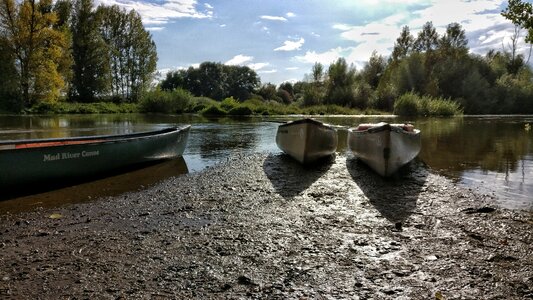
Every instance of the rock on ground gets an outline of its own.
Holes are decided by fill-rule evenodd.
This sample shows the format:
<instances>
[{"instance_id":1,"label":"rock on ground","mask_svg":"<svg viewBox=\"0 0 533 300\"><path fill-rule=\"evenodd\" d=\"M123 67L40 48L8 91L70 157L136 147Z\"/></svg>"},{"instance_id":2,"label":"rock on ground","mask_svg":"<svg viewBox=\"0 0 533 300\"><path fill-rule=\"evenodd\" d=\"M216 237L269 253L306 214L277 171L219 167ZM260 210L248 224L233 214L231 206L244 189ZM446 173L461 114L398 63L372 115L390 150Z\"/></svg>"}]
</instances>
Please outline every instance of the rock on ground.
<instances>
[{"instance_id":1,"label":"rock on ground","mask_svg":"<svg viewBox=\"0 0 533 300\"><path fill-rule=\"evenodd\" d=\"M221 165L196 173L167 180L147 190L60 208L0 216L0 299L13 299L319 299L518 299L533 298L532 213L503 210L491 206L488 197L457 186L448 180L431 172L420 162L414 162L393 178L382 179L356 160L341 155L313 166L303 167L284 155L259 154L251 156L238 156Z\"/></svg>"}]
</instances>

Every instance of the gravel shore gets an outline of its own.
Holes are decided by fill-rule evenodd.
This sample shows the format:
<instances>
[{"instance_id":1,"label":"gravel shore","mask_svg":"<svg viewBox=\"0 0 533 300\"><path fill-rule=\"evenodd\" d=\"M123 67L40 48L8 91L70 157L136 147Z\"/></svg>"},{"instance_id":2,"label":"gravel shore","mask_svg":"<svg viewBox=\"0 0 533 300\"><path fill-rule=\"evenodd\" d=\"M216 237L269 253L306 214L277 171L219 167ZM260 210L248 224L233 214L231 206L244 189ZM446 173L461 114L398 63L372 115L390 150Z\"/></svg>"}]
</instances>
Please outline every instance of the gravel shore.
<instances>
[{"instance_id":1,"label":"gravel shore","mask_svg":"<svg viewBox=\"0 0 533 300\"><path fill-rule=\"evenodd\" d=\"M284 155L258 154L250 156L237 156L224 163L200 172L169 179L147 190L54 209L42 209L25 213L0 215L0 299L509 299L533 299L533 217L531 212L503 210L490 205L489 197L461 187L427 169L422 162L415 161L393 178L383 180L355 159L341 155L314 166L303 167Z\"/></svg>"}]
</instances>

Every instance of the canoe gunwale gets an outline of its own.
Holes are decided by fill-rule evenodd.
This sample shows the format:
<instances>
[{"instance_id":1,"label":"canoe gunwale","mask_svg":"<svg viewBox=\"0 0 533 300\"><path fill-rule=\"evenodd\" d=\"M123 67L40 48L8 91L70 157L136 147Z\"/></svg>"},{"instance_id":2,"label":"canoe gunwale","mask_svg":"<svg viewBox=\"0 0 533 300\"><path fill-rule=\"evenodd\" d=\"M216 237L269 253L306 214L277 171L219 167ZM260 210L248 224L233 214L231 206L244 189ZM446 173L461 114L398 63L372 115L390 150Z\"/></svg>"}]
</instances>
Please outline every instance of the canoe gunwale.
<instances>
[{"instance_id":1,"label":"canoe gunwale","mask_svg":"<svg viewBox=\"0 0 533 300\"><path fill-rule=\"evenodd\" d=\"M335 131L337 130L330 125L316 120L309 118L304 118L306 119L301 119L293 121L290 121L283 124L279 125L279 127L284 127L301 124L312 124L320 127L325 128L329 130Z\"/></svg>"},{"instance_id":2,"label":"canoe gunwale","mask_svg":"<svg viewBox=\"0 0 533 300\"><path fill-rule=\"evenodd\" d=\"M114 143L137 139L149 138L159 136L164 136L164 135L189 129L192 125L185 125L181 126L177 126L169 127L157 130L125 134L105 135L84 136L60 138L32 139L10 140L4 141L0 141L0 151L15 150L19 151L21 150L30 148L35 149L41 149L55 147L62 147L80 144L75 142L79 142L88 141L84 145ZM16 145L26 144L30 145L41 143L59 143L56 145L50 145L29 147L15 148ZM74 142L71 144L68 142ZM14 147L8 147L12 145Z\"/></svg>"},{"instance_id":3,"label":"canoe gunwale","mask_svg":"<svg viewBox=\"0 0 533 300\"><path fill-rule=\"evenodd\" d=\"M407 131L400 127L389 124L384 124L382 125L373 127L363 130L358 130L354 127L347 130L355 134L371 134L380 132L385 131L387 130L396 132L401 134L412 135L416 135L420 133L420 129L415 129L412 131Z\"/></svg>"}]
</instances>

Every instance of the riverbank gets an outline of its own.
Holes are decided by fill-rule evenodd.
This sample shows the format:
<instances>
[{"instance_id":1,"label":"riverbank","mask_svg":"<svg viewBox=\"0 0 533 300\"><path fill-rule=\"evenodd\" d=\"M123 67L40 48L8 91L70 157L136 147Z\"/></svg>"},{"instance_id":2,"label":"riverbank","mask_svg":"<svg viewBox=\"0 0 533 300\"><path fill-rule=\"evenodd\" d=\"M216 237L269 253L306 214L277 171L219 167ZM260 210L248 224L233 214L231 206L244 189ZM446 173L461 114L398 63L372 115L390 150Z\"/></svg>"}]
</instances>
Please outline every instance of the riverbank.
<instances>
[{"instance_id":1,"label":"riverbank","mask_svg":"<svg viewBox=\"0 0 533 300\"><path fill-rule=\"evenodd\" d=\"M377 176L355 160L340 156L315 167L302 167L285 156L258 154L233 158L222 164L204 171L168 180L147 190L56 209L0 216L0 298L26 299L91 298L160 298L197 299L244 298L299 299L304 298L349 299L516 299L533 298L533 219L531 213L498 209L487 204L487 197L457 186L448 180L432 173L419 161L394 178L385 180Z\"/></svg>"}]
</instances>

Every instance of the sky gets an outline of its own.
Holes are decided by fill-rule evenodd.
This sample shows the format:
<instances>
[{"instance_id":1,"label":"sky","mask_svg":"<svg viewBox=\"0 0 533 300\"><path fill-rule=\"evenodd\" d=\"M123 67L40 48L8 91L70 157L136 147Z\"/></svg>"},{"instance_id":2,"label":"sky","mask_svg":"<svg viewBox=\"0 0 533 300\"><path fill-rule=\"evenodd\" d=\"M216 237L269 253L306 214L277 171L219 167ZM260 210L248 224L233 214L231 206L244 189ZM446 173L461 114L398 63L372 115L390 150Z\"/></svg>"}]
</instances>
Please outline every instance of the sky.
<instances>
[{"instance_id":1,"label":"sky","mask_svg":"<svg viewBox=\"0 0 533 300\"><path fill-rule=\"evenodd\" d=\"M493 0L339 0L332 1L318 0L111 0L97 0L96 4L118 5L128 9L134 9L141 15L145 28L150 31L157 48L158 60L157 68L163 75L169 71L196 66L205 61L247 66L255 70L263 83L279 84L287 81L292 82L303 80L317 61L326 67L341 57L361 71L374 50L385 57L390 56L395 41L399 36L403 26L407 26L415 37L426 22L431 21L441 36L447 25L455 22L460 24L466 33L471 53L485 55L489 49L510 50L510 42L515 30L514 25L499 14L507 7L507 1ZM518 52L528 57L529 47L522 41L526 31L522 30Z\"/></svg>"}]
</instances>

